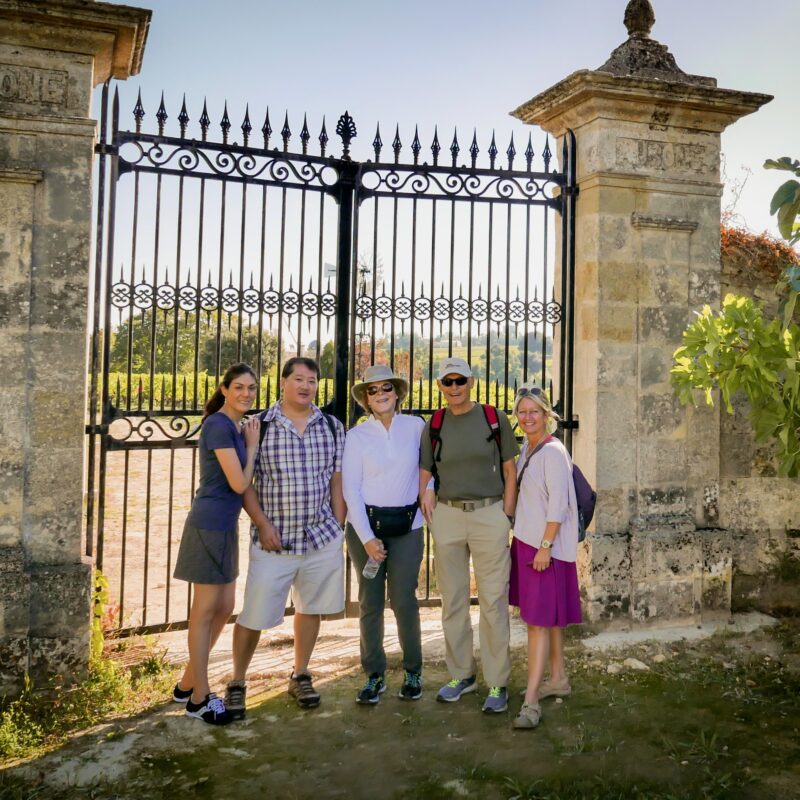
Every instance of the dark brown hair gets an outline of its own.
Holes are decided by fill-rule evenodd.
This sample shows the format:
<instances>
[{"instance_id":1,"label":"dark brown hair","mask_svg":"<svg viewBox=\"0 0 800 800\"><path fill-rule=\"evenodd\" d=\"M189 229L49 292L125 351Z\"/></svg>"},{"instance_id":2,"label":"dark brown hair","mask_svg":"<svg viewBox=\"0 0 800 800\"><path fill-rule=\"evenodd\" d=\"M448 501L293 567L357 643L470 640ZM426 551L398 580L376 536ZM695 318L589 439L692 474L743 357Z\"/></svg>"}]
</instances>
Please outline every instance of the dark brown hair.
<instances>
[{"instance_id":1,"label":"dark brown hair","mask_svg":"<svg viewBox=\"0 0 800 800\"><path fill-rule=\"evenodd\" d=\"M236 378L244 374L250 374L256 381L258 380L254 369L249 365L245 363L238 363L229 367L224 374L220 384L205 405L203 419L204 420L210 415L220 410L224 404L225 397L221 390L221 387L229 388L232 381Z\"/></svg>"},{"instance_id":2,"label":"dark brown hair","mask_svg":"<svg viewBox=\"0 0 800 800\"><path fill-rule=\"evenodd\" d=\"M321 376L319 366L315 360L311 358L297 356L299 357L293 357L286 361L282 369L281 376L282 380L288 378L293 372L296 366L304 366L310 370L314 371L318 381Z\"/></svg>"}]
</instances>

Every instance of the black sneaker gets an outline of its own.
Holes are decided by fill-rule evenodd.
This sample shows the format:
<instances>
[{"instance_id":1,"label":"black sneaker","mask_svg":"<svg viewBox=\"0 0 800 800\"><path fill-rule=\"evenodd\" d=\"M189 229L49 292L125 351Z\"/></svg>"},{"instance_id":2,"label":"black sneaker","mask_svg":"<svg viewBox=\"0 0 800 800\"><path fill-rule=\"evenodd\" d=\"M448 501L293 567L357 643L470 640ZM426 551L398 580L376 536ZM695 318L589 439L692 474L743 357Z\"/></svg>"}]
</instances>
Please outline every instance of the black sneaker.
<instances>
[{"instance_id":1,"label":"black sneaker","mask_svg":"<svg viewBox=\"0 0 800 800\"><path fill-rule=\"evenodd\" d=\"M231 722L231 718L225 707L224 702L214 692L207 694L202 702L197 704L192 702L191 697L186 703L186 715L200 719L208 724L217 725L226 725Z\"/></svg>"},{"instance_id":2,"label":"black sneaker","mask_svg":"<svg viewBox=\"0 0 800 800\"><path fill-rule=\"evenodd\" d=\"M420 673L405 670L404 681L398 695L401 699L414 701L419 699L422 694L422 679Z\"/></svg>"},{"instance_id":3,"label":"black sneaker","mask_svg":"<svg viewBox=\"0 0 800 800\"><path fill-rule=\"evenodd\" d=\"M297 675L293 673L290 677L288 693L293 696L300 707L306 709L314 708L319 706L321 699L319 693L315 691L312 682L311 675L304 673Z\"/></svg>"},{"instance_id":4,"label":"black sneaker","mask_svg":"<svg viewBox=\"0 0 800 800\"><path fill-rule=\"evenodd\" d=\"M174 702L184 704L191 698L192 693L193 689L187 689L185 690L180 688L179 682L177 682L173 690L172 698Z\"/></svg>"},{"instance_id":5,"label":"black sneaker","mask_svg":"<svg viewBox=\"0 0 800 800\"><path fill-rule=\"evenodd\" d=\"M360 704L378 704L381 694L386 691L386 685L383 674L379 673L371 673L364 686L357 696L356 702Z\"/></svg>"},{"instance_id":6,"label":"black sneaker","mask_svg":"<svg viewBox=\"0 0 800 800\"><path fill-rule=\"evenodd\" d=\"M232 719L244 719L246 711L246 686L245 681L231 681L227 684L224 703L226 708Z\"/></svg>"}]
</instances>

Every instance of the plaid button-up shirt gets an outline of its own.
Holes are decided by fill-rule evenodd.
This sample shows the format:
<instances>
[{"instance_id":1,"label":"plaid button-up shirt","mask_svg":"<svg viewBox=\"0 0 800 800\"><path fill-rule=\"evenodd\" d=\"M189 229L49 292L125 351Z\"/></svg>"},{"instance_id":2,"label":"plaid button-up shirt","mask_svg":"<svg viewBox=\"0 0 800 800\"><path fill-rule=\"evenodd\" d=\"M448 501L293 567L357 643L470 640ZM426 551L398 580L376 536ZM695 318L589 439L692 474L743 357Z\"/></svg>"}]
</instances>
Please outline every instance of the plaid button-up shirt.
<instances>
[{"instance_id":1,"label":"plaid button-up shirt","mask_svg":"<svg viewBox=\"0 0 800 800\"><path fill-rule=\"evenodd\" d=\"M292 422L282 412L280 402L276 402L265 414L264 422L267 426L255 464L255 488L263 511L280 533L284 554L306 555L310 550L317 550L342 536L342 530L334 515L331 504L330 482L334 472L341 472L345 432L340 421L332 417L336 434L335 438L320 408L312 405L312 413L303 435L299 435ZM253 543L258 543L258 532L254 525L250 527Z\"/></svg>"}]
</instances>

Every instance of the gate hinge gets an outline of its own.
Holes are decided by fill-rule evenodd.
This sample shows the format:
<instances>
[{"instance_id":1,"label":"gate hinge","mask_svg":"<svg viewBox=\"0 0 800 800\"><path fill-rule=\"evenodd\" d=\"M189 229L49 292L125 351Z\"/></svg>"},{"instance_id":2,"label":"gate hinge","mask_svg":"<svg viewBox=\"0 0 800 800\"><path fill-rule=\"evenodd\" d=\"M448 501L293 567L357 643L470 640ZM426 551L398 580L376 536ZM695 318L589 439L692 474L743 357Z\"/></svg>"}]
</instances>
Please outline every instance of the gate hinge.
<instances>
[{"instance_id":1,"label":"gate hinge","mask_svg":"<svg viewBox=\"0 0 800 800\"><path fill-rule=\"evenodd\" d=\"M105 424L95 425L87 424L85 427L85 433L89 435L94 434L103 435L107 435L109 432L109 425Z\"/></svg>"},{"instance_id":2,"label":"gate hinge","mask_svg":"<svg viewBox=\"0 0 800 800\"><path fill-rule=\"evenodd\" d=\"M561 420L559 423L559 427L564 429L571 430L579 430L579 420L576 418L571 420Z\"/></svg>"},{"instance_id":3,"label":"gate hinge","mask_svg":"<svg viewBox=\"0 0 800 800\"><path fill-rule=\"evenodd\" d=\"M568 197L572 197L573 196L578 197L580 190L578 186L573 186L565 185L562 189L563 194Z\"/></svg>"},{"instance_id":4,"label":"gate hinge","mask_svg":"<svg viewBox=\"0 0 800 800\"><path fill-rule=\"evenodd\" d=\"M94 151L96 154L105 155L119 155L119 148L117 145L107 144L102 142L98 142L95 146Z\"/></svg>"}]
</instances>

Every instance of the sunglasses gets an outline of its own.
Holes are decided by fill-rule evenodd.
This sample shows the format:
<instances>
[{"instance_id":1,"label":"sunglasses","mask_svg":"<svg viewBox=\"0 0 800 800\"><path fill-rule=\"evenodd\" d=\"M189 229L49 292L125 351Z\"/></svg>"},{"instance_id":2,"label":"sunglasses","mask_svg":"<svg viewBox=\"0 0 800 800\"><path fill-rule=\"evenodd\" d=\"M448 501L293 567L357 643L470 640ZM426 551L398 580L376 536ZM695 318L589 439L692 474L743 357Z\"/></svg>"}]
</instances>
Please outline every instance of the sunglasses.
<instances>
[{"instance_id":1,"label":"sunglasses","mask_svg":"<svg viewBox=\"0 0 800 800\"><path fill-rule=\"evenodd\" d=\"M367 387L366 392L369 396L373 396L381 393L385 393L387 394L394 391L395 386L391 383L387 383L377 386L371 386Z\"/></svg>"},{"instance_id":2,"label":"sunglasses","mask_svg":"<svg viewBox=\"0 0 800 800\"><path fill-rule=\"evenodd\" d=\"M527 396L541 397L544 398L545 396L544 392L541 388L537 387L528 388L526 387L522 387L517 390L516 395L517 398L521 398Z\"/></svg>"},{"instance_id":3,"label":"sunglasses","mask_svg":"<svg viewBox=\"0 0 800 800\"><path fill-rule=\"evenodd\" d=\"M464 376L460 376L456 378L451 378L447 377L440 379L442 384L446 387L450 387L454 385L463 386L467 384L468 378Z\"/></svg>"}]
</instances>

